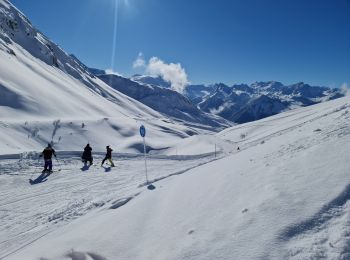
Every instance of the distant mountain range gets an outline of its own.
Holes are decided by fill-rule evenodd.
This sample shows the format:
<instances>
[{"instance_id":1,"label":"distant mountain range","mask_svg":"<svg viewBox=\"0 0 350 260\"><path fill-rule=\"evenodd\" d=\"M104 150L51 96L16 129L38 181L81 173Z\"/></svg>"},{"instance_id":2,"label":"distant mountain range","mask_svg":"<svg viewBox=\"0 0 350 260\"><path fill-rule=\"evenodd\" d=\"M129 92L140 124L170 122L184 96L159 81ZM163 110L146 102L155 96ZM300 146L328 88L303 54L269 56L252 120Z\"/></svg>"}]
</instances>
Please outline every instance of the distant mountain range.
<instances>
[{"instance_id":1,"label":"distant mountain range","mask_svg":"<svg viewBox=\"0 0 350 260\"><path fill-rule=\"evenodd\" d=\"M176 118L192 121L196 121L213 125L212 120L217 121L218 116L233 123L244 123L264 118L294 108L311 105L345 96L340 89L315 86L311 86L302 82L286 86L279 82L274 81L262 82L256 82L250 85L244 84L239 84L228 86L222 83L207 85L187 85L183 94L171 90L171 84L158 76L135 75L128 79L114 75L103 74L100 70L90 69L91 72L98 71L99 73L97 76L110 86L160 112ZM208 119L208 113L216 117Z\"/></svg>"},{"instance_id":2,"label":"distant mountain range","mask_svg":"<svg viewBox=\"0 0 350 260\"><path fill-rule=\"evenodd\" d=\"M208 86L199 85L187 86L185 95L203 111L217 115L236 123L243 123L259 119L279 113L283 111L298 107L307 106L345 96L340 89L332 88L311 86L302 82L286 86L279 82L273 81L267 82L257 82L250 85L243 84L230 86L221 83Z\"/></svg>"},{"instance_id":3,"label":"distant mountain range","mask_svg":"<svg viewBox=\"0 0 350 260\"><path fill-rule=\"evenodd\" d=\"M97 77L113 88L134 99L135 99L161 113L166 115L174 119L178 119L189 122L196 123L203 125L207 125L215 127L230 126L230 122L227 121L219 116L201 111L201 110L185 96L175 91L170 89L170 85L165 85L166 87L159 86L152 84L144 84L137 81L112 74L98 74ZM156 81L149 81L150 82L156 83Z\"/></svg>"}]
</instances>

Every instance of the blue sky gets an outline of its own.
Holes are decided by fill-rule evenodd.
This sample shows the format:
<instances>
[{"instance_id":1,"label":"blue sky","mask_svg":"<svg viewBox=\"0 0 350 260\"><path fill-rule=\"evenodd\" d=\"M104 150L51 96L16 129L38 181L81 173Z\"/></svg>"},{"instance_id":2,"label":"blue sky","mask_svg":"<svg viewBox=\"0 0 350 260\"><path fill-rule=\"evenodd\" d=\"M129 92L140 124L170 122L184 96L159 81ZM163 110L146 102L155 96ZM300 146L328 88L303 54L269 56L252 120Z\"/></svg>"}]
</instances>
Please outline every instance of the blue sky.
<instances>
[{"instance_id":1,"label":"blue sky","mask_svg":"<svg viewBox=\"0 0 350 260\"><path fill-rule=\"evenodd\" d=\"M302 81L314 85L322 85L339 87L344 83L350 83L350 0L172 0L118 0L117 15L115 17L115 8L116 0L63 0L57 1L37 0L33 1L9 0L26 14L35 26L69 53L73 53L89 66L103 69L110 68L126 76L149 71L149 59L156 56L164 67L169 63L179 63L178 69L185 70L189 81L193 83L206 83L223 82L230 85L234 83L251 83L255 81L276 80L286 84ZM141 52L146 64L135 69L132 64Z\"/></svg>"}]
</instances>

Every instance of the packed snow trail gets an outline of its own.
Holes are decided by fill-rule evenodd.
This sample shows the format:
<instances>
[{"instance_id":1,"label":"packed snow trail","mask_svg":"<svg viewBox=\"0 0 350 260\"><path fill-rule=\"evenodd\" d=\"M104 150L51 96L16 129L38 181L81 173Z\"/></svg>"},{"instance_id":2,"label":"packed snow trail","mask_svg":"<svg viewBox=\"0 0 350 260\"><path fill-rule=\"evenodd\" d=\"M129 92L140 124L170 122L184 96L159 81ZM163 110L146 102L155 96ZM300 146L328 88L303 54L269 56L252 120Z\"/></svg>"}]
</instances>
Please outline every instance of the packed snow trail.
<instances>
[{"instance_id":1,"label":"packed snow trail","mask_svg":"<svg viewBox=\"0 0 350 260\"><path fill-rule=\"evenodd\" d=\"M6 159L0 160L0 195L1 199L0 206L0 259L12 253L61 226L66 224L92 210L105 206L117 208L145 189L142 185L145 181L143 156L123 157L114 156L115 167L111 169L106 162L103 168L100 165L103 155L94 156L95 165L84 169L79 157L68 157L59 153L59 161L54 160L54 172L41 182L30 186L28 179L35 180L41 175L43 161L28 159ZM179 157L155 156L149 158L148 168L149 180L165 179L169 175L183 173L188 169L213 160L213 156L192 156Z\"/></svg>"}]
</instances>

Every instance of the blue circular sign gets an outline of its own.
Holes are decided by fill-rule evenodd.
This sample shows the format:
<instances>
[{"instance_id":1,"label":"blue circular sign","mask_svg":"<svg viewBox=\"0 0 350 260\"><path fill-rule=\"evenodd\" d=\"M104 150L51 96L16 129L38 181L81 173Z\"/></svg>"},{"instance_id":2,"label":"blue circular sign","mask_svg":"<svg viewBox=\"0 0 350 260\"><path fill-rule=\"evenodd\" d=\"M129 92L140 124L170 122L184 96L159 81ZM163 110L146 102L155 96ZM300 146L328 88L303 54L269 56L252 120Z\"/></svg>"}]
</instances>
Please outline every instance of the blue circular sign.
<instances>
[{"instance_id":1,"label":"blue circular sign","mask_svg":"<svg viewBox=\"0 0 350 260\"><path fill-rule=\"evenodd\" d=\"M146 130L144 126L142 124L140 127L140 135L143 137L145 137L146 133Z\"/></svg>"}]
</instances>

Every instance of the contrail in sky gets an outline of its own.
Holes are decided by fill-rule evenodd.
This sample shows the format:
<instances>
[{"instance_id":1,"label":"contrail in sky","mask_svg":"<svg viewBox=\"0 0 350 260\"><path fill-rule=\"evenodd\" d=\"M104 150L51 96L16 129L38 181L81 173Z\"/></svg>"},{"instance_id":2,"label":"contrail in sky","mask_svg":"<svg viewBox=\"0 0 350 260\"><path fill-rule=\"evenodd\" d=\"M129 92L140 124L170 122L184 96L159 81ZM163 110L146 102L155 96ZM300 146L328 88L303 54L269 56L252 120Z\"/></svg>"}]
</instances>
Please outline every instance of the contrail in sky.
<instances>
[{"instance_id":1,"label":"contrail in sky","mask_svg":"<svg viewBox=\"0 0 350 260\"><path fill-rule=\"evenodd\" d=\"M118 24L118 16L119 0L115 0L114 13L114 25L112 49L111 66L111 70L113 71L115 70L114 66L115 68L116 49L117 34Z\"/></svg>"}]
</instances>

